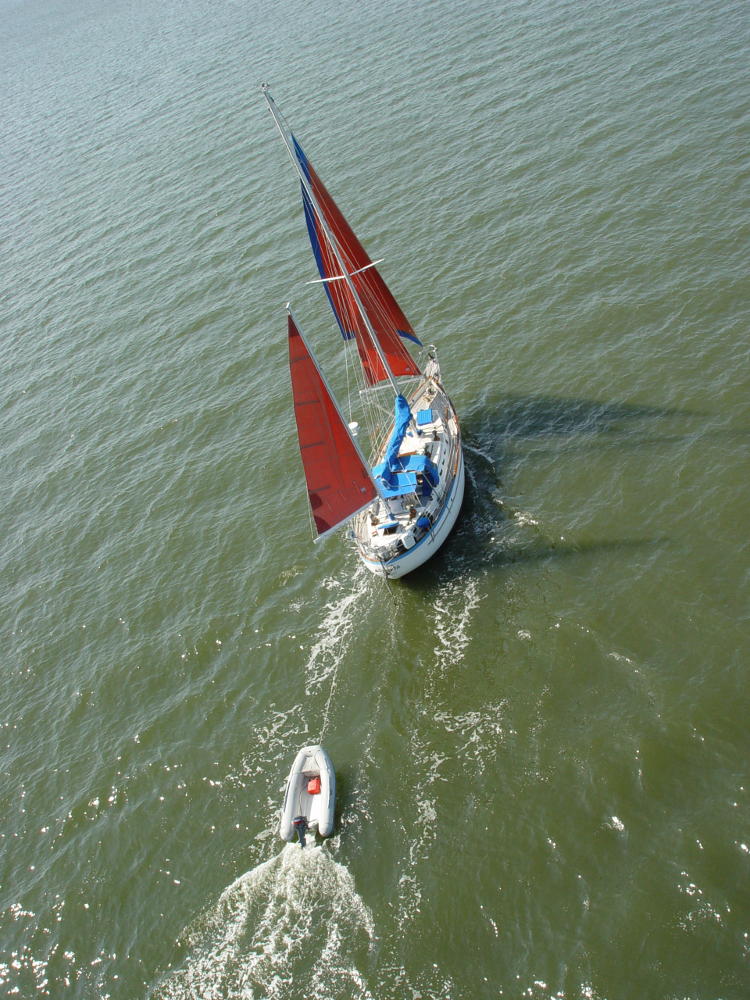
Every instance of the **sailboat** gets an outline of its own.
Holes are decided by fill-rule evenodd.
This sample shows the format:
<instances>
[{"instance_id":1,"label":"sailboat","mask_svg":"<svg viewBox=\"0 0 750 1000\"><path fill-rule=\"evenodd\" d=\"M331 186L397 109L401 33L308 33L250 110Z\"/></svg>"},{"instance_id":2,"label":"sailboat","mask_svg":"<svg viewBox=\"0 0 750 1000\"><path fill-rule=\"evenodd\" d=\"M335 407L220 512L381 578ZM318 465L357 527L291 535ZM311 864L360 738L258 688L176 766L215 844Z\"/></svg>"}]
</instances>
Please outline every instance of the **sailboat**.
<instances>
[{"instance_id":1,"label":"sailboat","mask_svg":"<svg viewBox=\"0 0 750 1000\"><path fill-rule=\"evenodd\" d=\"M395 580L431 559L445 541L458 518L464 494L465 474L459 422L453 405L443 387L435 347L427 347L422 368L406 347L406 342L423 347L376 267L380 261L372 261L316 173L264 84L261 89L300 180L305 218L318 272L344 341L357 344L358 401L364 413L369 437L369 458L362 452L359 421L346 418L288 305L288 346L294 410L313 523L318 540L349 523L351 536L364 565L375 574ZM384 393L391 397L392 403L383 406Z\"/></svg>"}]
</instances>

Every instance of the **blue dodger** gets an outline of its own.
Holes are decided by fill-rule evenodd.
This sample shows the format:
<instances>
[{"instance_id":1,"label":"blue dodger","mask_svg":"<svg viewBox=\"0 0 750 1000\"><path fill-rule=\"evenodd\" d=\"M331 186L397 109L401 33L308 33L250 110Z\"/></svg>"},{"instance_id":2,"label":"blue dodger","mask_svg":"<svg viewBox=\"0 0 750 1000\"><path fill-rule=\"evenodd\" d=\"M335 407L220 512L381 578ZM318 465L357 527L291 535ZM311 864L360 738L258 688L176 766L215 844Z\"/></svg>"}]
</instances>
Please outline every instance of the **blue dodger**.
<instances>
[{"instance_id":1,"label":"blue dodger","mask_svg":"<svg viewBox=\"0 0 750 1000\"><path fill-rule=\"evenodd\" d=\"M382 494L386 499L417 491L417 473L422 474L424 483L433 488L438 485L439 477L437 468L427 456L419 455L399 457L399 451L412 417L407 400L399 394L395 400L394 427L386 452L384 461L373 468L373 475L379 482Z\"/></svg>"}]
</instances>

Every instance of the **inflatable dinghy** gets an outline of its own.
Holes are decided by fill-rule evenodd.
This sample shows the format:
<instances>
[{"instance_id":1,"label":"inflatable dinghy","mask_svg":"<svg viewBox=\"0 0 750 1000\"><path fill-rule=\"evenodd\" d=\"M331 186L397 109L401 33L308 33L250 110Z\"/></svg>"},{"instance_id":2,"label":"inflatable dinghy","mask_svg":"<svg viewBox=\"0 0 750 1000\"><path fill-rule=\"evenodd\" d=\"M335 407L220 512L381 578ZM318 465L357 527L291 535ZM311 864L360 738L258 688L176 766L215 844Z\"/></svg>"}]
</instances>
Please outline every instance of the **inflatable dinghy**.
<instances>
[{"instance_id":1,"label":"inflatable dinghy","mask_svg":"<svg viewBox=\"0 0 750 1000\"><path fill-rule=\"evenodd\" d=\"M303 747L296 756L287 781L279 831L282 839L291 843L298 835L301 846L305 847L305 835L308 830L316 831L322 837L331 836L334 826L335 790L335 773L329 756L321 745Z\"/></svg>"}]
</instances>

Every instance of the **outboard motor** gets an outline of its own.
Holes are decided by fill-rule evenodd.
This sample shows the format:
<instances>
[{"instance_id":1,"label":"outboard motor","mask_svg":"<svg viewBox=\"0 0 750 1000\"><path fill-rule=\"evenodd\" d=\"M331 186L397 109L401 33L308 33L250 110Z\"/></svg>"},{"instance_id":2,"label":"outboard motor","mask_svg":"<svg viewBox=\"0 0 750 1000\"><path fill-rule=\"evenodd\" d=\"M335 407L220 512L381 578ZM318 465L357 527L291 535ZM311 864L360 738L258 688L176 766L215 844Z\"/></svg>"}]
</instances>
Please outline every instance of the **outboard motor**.
<instances>
[{"instance_id":1,"label":"outboard motor","mask_svg":"<svg viewBox=\"0 0 750 1000\"><path fill-rule=\"evenodd\" d=\"M298 816L293 821L293 826L299 838L300 844L303 849L306 845L305 837L308 827L307 820L305 816Z\"/></svg>"}]
</instances>

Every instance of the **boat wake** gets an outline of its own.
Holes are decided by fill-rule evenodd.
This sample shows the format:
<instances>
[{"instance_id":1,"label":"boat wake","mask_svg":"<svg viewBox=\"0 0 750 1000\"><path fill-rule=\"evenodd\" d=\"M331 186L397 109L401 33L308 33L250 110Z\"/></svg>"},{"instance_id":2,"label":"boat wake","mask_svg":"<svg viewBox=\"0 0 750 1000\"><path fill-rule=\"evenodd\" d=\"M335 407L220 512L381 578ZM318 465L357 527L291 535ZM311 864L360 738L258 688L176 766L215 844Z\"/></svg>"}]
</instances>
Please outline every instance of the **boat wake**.
<instances>
[{"instance_id":1,"label":"boat wake","mask_svg":"<svg viewBox=\"0 0 750 1000\"><path fill-rule=\"evenodd\" d=\"M458 579L442 587L433 604L432 612L435 641L435 658L441 673L461 661L471 636L470 627L473 613L479 605L481 598L476 578L470 577L466 579Z\"/></svg>"},{"instance_id":2,"label":"boat wake","mask_svg":"<svg viewBox=\"0 0 750 1000\"><path fill-rule=\"evenodd\" d=\"M332 597L325 605L323 618L318 627L316 640L313 644L304 670L308 687L317 688L334 675L349 645L349 641L361 619L357 614L358 601L369 593L370 574L358 563L352 577L344 579L330 577L323 581L323 586L332 592Z\"/></svg>"},{"instance_id":3,"label":"boat wake","mask_svg":"<svg viewBox=\"0 0 750 1000\"><path fill-rule=\"evenodd\" d=\"M224 891L213 909L202 915L184 935L187 955L181 968L169 974L152 995L152 1000L188 1000L240 996L245 1000L347 997L370 1000L371 996L361 971L375 942L372 916L355 888L352 876L321 847L300 848L290 843L277 856L240 877Z\"/></svg>"}]
</instances>

